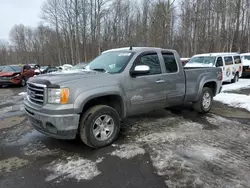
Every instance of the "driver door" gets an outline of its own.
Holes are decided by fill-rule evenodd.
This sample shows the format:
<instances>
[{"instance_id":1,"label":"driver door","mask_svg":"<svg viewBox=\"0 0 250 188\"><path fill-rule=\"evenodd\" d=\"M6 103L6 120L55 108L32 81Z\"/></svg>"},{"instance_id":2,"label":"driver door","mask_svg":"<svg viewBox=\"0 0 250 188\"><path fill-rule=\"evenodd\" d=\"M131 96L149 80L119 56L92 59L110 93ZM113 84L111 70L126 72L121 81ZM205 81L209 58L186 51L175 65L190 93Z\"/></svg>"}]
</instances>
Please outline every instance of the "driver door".
<instances>
[{"instance_id":1,"label":"driver door","mask_svg":"<svg viewBox=\"0 0 250 188\"><path fill-rule=\"evenodd\" d=\"M150 67L149 73L141 75L134 76L134 77L130 76L127 80L126 88L128 88L126 92L130 107L129 105L130 110L128 110L129 114L127 115L134 114L139 114L151 111L152 110L160 109L164 107L164 103L166 98L165 95L164 84L165 82L164 77L162 74L162 66L160 62L158 54L155 52L146 52L138 56L132 65L131 70L134 70L137 65L146 65Z\"/></svg>"}]
</instances>

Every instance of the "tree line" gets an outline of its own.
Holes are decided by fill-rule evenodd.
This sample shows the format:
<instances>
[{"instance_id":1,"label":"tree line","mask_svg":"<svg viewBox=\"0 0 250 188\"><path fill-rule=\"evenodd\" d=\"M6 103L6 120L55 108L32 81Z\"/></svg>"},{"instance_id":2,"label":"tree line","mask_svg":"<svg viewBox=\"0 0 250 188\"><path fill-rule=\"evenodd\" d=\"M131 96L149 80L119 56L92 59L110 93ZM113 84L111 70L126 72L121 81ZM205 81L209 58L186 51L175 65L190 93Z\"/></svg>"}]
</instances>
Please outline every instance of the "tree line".
<instances>
[{"instance_id":1,"label":"tree line","mask_svg":"<svg viewBox=\"0 0 250 188\"><path fill-rule=\"evenodd\" d=\"M9 43L0 39L0 64L23 63L32 63L58 65L67 63L74 64L81 62L88 62L104 50L118 47L131 46L150 46L168 48L177 50L183 57L189 57L198 53L223 52L250 52L250 0L136 0L45 0L40 13L41 21L36 28L30 26L18 25L14 25L10 32Z\"/></svg>"}]
</instances>

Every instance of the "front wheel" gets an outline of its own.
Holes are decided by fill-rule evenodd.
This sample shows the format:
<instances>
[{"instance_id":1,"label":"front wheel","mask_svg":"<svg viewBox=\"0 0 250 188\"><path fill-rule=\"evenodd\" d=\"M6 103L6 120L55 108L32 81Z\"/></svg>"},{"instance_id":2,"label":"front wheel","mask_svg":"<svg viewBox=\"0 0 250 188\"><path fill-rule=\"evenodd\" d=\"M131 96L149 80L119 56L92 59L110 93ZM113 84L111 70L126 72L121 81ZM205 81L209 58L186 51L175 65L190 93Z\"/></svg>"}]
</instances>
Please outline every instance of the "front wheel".
<instances>
[{"instance_id":1,"label":"front wheel","mask_svg":"<svg viewBox=\"0 0 250 188\"><path fill-rule=\"evenodd\" d=\"M194 107L195 110L199 112L204 114L205 113L209 112L210 108L211 110L213 98L213 93L211 89L212 88L204 87L202 91L201 97L200 97L199 101L195 102L193 107Z\"/></svg>"},{"instance_id":2,"label":"front wheel","mask_svg":"<svg viewBox=\"0 0 250 188\"><path fill-rule=\"evenodd\" d=\"M92 107L85 112L82 116L81 121L80 119L79 131L81 140L87 145L93 148L98 148L103 147L110 144L114 142L118 135L120 130L120 121L118 113L112 107L104 105L98 105Z\"/></svg>"},{"instance_id":3,"label":"front wheel","mask_svg":"<svg viewBox=\"0 0 250 188\"><path fill-rule=\"evenodd\" d=\"M26 81L24 77L21 79L21 84L20 82L21 87L27 86L26 85Z\"/></svg>"}]
</instances>

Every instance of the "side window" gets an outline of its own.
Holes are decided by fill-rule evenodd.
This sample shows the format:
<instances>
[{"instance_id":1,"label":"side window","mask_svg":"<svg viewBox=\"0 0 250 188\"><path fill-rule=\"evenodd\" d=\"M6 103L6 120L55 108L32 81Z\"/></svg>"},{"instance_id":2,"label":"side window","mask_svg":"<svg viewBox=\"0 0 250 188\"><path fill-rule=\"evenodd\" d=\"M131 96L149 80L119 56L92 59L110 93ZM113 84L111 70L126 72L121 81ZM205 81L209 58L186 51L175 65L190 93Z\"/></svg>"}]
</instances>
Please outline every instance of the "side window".
<instances>
[{"instance_id":1,"label":"side window","mask_svg":"<svg viewBox=\"0 0 250 188\"><path fill-rule=\"evenodd\" d=\"M133 68L138 65L148 65L150 67L150 71L148 75L161 74L161 68L159 59L157 53L151 53L149 54L143 55L138 57L135 62L133 66Z\"/></svg>"},{"instance_id":2,"label":"side window","mask_svg":"<svg viewBox=\"0 0 250 188\"><path fill-rule=\"evenodd\" d=\"M226 56L228 57L224 57L225 65L233 65L233 61L232 56Z\"/></svg>"},{"instance_id":3,"label":"side window","mask_svg":"<svg viewBox=\"0 0 250 188\"><path fill-rule=\"evenodd\" d=\"M216 67L222 67L223 66L223 62L222 57L218 57L216 63Z\"/></svg>"},{"instance_id":4,"label":"side window","mask_svg":"<svg viewBox=\"0 0 250 188\"><path fill-rule=\"evenodd\" d=\"M173 53L165 53L163 52L162 54L164 61L166 69L166 72L169 73L174 73L178 71L178 67L176 62L175 57Z\"/></svg>"},{"instance_id":5,"label":"side window","mask_svg":"<svg viewBox=\"0 0 250 188\"><path fill-rule=\"evenodd\" d=\"M234 56L235 65L236 64L241 64L241 60L240 56Z\"/></svg>"}]
</instances>

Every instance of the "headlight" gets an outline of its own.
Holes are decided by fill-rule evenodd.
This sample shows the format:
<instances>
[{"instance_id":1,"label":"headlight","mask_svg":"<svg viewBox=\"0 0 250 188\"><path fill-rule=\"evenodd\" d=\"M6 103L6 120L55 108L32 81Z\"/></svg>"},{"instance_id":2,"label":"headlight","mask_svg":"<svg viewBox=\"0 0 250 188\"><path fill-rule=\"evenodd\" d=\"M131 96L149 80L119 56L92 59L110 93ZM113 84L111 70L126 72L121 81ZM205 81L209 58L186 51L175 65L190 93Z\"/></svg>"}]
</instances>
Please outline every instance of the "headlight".
<instances>
[{"instance_id":1,"label":"headlight","mask_svg":"<svg viewBox=\"0 0 250 188\"><path fill-rule=\"evenodd\" d=\"M55 104L66 104L68 101L69 93L69 89L67 88L63 88L57 89L49 88L48 91L48 103Z\"/></svg>"}]
</instances>

